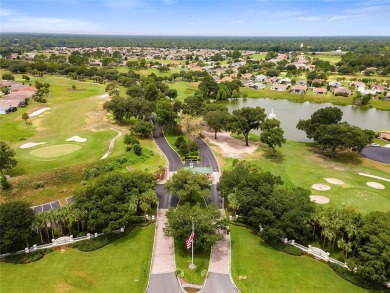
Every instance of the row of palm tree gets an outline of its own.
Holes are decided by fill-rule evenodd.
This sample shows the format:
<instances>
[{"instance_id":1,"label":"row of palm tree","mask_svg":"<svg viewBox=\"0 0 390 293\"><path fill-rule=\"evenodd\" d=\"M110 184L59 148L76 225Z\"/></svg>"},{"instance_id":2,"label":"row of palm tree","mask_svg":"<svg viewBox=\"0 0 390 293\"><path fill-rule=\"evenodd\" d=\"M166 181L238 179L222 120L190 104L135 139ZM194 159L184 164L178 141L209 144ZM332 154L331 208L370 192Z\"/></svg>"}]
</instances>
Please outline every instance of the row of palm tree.
<instances>
[{"instance_id":1,"label":"row of palm tree","mask_svg":"<svg viewBox=\"0 0 390 293\"><path fill-rule=\"evenodd\" d=\"M50 242L58 236L68 235L72 235L75 229L79 232L85 232L85 222L87 215L85 211L70 206L68 207L62 207L59 209L53 209L47 212L43 212L36 215L33 227L37 232L40 235L41 243L45 243L44 234L46 234L46 242ZM153 209L153 205L157 204L158 198L154 190L149 190L139 195L136 201L129 203L132 208L131 209L135 211L139 208L146 214L149 210L151 213Z\"/></svg>"},{"instance_id":2,"label":"row of palm tree","mask_svg":"<svg viewBox=\"0 0 390 293\"><path fill-rule=\"evenodd\" d=\"M336 246L343 251L344 256L348 258L348 253L352 252L354 256L359 244L359 229L363 222L361 214L352 208L345 208L341 209L333 208L325 208L327 209L319 208L316 213L314 213L312 218L313 234L313 240L316 235L316 227L320 228L320 241L323 248L330 247L333 253Z\"/></svg>"}]
</instances>

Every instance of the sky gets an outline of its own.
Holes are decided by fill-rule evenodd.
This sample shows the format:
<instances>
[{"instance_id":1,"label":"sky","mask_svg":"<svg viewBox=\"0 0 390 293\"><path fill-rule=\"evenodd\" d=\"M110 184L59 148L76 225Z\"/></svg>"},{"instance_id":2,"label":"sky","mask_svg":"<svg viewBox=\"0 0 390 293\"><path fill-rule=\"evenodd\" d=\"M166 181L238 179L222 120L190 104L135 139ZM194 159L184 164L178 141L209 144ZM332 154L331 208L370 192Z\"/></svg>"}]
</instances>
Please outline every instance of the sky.
<instances>
[{"instance_id":1,"label":"sky","mask_svg":"<svg viewBox=\"0 0 390 293\"><path fill-rule=\"evenodd\" d=\"M117 35L173 35L196 36L390 36L390 0L229 0L45 0L0 0L0 32L18 32Z\"/></svg>"}]
</instances>

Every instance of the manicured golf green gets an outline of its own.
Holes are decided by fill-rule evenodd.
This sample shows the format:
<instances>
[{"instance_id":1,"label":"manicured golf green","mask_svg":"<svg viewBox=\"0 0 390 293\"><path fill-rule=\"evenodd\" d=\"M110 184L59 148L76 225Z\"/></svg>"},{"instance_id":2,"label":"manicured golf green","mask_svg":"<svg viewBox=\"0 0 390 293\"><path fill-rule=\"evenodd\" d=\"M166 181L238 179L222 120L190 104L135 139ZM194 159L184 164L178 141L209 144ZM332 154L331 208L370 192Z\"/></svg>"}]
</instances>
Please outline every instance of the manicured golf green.
<instances>
[{"instance_id":1,"label":"manicured golf green","mask_svg":"<svg viewBox=\"0 0 390 293\"><path fill-rule=\"evenodd\" d=\"M31 155L41 158L54 158L72 153L79 150L81 146L73 144L64 144L60 145L57 145L44 147L36 149L30 152Z\"/></svg>"},{"instance_id":2,"label":"manicured golf green","mask_svg":"<svg viewBox=\"0 0 390 293\"><path fill-rule=\"evenodd\" d=\"M294 292L305 293L322 292L326 293L330 292L349 293L370 292L350 283L337 275L328 265L307 256L292 256L276 250L269 246L265 242L249 229L231 225L230 227L232 242L232 275L235 283L242 293L254 293L258 292L265 293L283 293ZM247 280L239 280L239 276L246 276Z\"/></svg>"},{"instance_id":3,"label":"manicured golf green","mask_svg":"<svg viewBox=\"0 0 390 293\"><path fill-rule=\"evenodd\" d=\"M155 224L143 228L135 227L127 237L116 241L98 250L91 252L81 252L76 249L67 249L63 252L59 251L53 252L37 262L23 265L19 264L0 263L1 291L10 293L37 292L144 292L147 286L152 250Z\"/></svg>"},{"instance_id":4,"label":"manicured golf green","mask_svg":"<svg viewBox=\"0 0 390 293\"><path fill-rule=\"evenodd\" d=\"M267 150L253 162L265 170L281 176L287 185L304 187L311 190L311 195L321 195L330 198L330 205L339 207L350 206L355 208L363 212L376 211L390 211L390 183L385 181L364 177L357 173L366 173L390 179L390 166L367 160L351 152L343 153L339 153L338 157L331 159L319 152L315 145L289 141L281 149L280 157L276 160L269 155L269 151L266 146L262 146L262 150ZM326 191L317 191L310 188L314 184L325 184L330 186L332 190ZM373 189L365 184L370 181L374 181L383 184L386 188L383 190ZM325 182L325 178L334 178L342 180L346 184L340 185L336 185Z\"/></svg>"}]
</instances>

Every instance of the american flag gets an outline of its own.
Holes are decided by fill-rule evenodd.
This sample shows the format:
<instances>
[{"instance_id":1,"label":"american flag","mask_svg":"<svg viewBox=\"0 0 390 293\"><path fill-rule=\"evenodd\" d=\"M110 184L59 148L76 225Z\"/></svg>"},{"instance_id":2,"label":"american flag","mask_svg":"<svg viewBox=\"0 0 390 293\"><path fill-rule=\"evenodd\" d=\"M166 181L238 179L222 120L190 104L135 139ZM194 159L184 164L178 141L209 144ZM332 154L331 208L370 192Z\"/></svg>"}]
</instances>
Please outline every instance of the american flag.
<instances>
[{"instance_id":1,"label":"american flag","mask_svg":"<svg viewBox=\"0 0 390 293\"><path fill-rule=\"evenodd\" d=\"M193 229L189 237L186 242L186 246L188 250L189 249L191 248L191 245L193 241L195 235L194 230L195 229Z\"/></svg>"}]
</instances>

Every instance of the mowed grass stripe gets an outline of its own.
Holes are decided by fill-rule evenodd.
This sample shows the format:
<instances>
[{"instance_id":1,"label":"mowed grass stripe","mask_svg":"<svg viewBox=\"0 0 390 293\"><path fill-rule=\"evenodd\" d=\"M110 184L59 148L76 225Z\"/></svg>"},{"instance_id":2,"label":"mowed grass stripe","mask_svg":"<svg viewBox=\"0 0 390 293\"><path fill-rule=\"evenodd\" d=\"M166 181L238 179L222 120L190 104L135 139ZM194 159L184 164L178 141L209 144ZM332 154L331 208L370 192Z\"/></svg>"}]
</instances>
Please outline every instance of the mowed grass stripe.
<instances>
[{"instance_id":1,"label":"mowed grass stripe","mask_svg":"<svg viewBox=\"0 0 390 293\"><path fill-rule=\"evenodd\" d=\"M68 249L64 252L56 251L33 263L24 265L16 264L0 263L1 291L11 293L38 292L144 292L147 285L153 242L155 224L142 228L136 227L124 238L116 241L96 251L90 252L81 252L76 249Z\"/></svg>"},{"instance_id":2,"label":"mowed grass stripe","mask_svg":"<svg viewBox=\"0 0 390 293\"><path fill-rule=\"evenodd\" d=\"M326 264L306 256L292 256L276 250L268 245L251 230L243 227L239 227L231 225L230 227L232 243L232 276L236 284L242 293L254 293L258 292L265 293L287 293L291 292L302 293L318 293L322 292L327 293L350 293L370 292L348 282L339 276ZM247 276L247 280L239 280L239 276Z\"/></svg>"}]
</instances>

